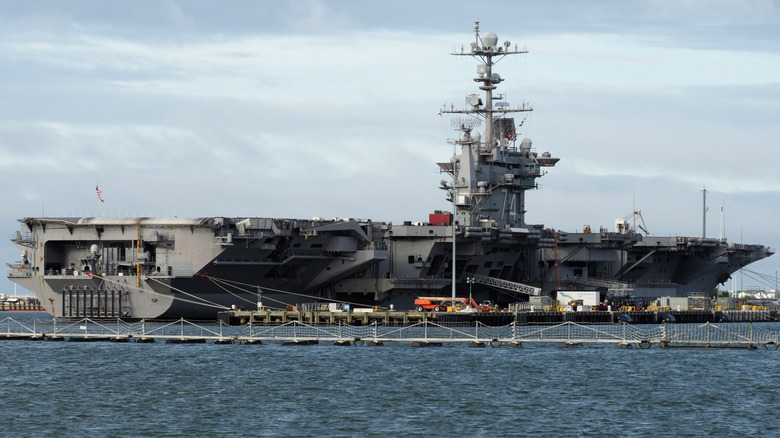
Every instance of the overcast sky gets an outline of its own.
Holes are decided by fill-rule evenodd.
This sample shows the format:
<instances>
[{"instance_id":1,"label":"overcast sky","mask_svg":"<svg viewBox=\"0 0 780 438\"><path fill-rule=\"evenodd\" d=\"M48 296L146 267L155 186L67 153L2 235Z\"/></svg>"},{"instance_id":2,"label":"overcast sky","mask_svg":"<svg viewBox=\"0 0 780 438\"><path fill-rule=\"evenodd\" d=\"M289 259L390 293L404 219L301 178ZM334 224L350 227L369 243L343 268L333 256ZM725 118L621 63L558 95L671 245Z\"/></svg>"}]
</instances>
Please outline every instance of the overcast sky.
<instances>
[{"instance_id":1,"label":"overcast sky","mask_svg":"<svg viewBox=\"0 0 780 438\"><path fill-rule=\"evenodd\" d=\"M452 154L450 119L437 115L443 104L464 107L464 95L474 92L475 61L449 55L472 42L474 24L530 51L527 56L502 59L495 70L506 80L499 89L513 106L527 101L535 108L521 128L539 153L547 151L562 160L540 180L540 190L527 193L527 221L566 231L578 231L584 226L614 228L614 221L640 209L651 234L700 236L702 232L702 188L708 189L707 236L720 238L722 227L729 241L780 246L780 173L776 169L780 152L780 2L775 0L457 1L139 1L0 2L0 171L3 187L0 227L10 238L24 216L100 216L95 184L103 191L104 216L193 216L350 217L392 222L425 221L432 210L448 210L436 161L447 161ZM772 278L771 284L745 279L744 288L773 288L780 255L749 267ZM8 240L0 248L3 261L18 261L19 253ZM3 276L0 292L11 293L14 286Z\"/></svg>"}]
</instances>

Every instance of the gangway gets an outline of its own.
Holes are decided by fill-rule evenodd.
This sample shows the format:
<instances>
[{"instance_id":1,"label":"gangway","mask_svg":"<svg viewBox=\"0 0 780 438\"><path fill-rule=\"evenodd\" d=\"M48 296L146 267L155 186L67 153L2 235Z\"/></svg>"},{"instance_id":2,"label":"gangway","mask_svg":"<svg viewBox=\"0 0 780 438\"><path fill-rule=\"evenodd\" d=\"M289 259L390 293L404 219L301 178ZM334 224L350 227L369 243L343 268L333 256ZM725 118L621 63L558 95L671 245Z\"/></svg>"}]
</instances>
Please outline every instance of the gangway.
<instances>
[{"instance_id":1,"label":"gangway","mask_svg":"<svg viewBox=\"0 0 780 438\"><path fill-rule=\"evenodd\" d=\"M568 278L569 283L598 287L604 287L608 290L607 297L618 296L629 296L633 295L634 289L634 285L632 284L620 282L612 280L607 280L591 278L578 277Z\"/></svg>"},{"instance_id":2,"label":"gangway","mask_svg":"<svg viewBox=\"0 0 780 438\"><path fill-rule=\"evenodd\" d=\"M497 287L503 289L530 295L537 296L541 295L541 289L537 287L532 286L521 283L484 276L478 275L471 275L475 283L477 283Z\"/></svg>"}]
</instances>

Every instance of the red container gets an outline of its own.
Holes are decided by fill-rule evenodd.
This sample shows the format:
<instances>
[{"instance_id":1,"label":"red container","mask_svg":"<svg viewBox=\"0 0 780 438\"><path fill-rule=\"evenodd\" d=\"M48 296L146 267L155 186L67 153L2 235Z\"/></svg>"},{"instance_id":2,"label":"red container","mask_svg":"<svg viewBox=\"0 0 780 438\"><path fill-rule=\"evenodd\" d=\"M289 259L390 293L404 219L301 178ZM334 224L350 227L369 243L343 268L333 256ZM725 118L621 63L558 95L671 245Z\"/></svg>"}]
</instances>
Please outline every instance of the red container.
<instances>
[{"instance_id":1,"label":"red container","mask_svg":"<svg viewBox=\"0 0 780 438\"><path fill-rule=\"evenodd\" d=\"M438 226L444 225L445 226L449 226L451 222L451 213L435 213L433 214L429 214L429 222L431 225Z\"/></svg>"}]
</instances>

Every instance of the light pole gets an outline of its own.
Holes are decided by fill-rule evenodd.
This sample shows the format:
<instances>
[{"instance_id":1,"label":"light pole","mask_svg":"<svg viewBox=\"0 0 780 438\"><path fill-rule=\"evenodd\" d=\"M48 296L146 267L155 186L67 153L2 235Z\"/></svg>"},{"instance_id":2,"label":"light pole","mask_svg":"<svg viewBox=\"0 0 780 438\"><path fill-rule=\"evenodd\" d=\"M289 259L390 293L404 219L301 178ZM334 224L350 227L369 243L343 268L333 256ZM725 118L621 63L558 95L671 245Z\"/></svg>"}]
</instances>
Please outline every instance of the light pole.
<instances>
[{"instance_id":1,"label":"light pole","mask_svg":"<svg viewBox=\"0 0 780 438\"><path fill-rule=\"evenodd\" d=\"M475 278L473 277L467 277L467 279L466 280L469 285L469 300L468 305L470 306L473 301L472 296L472 286L475 281Z\"/></svg>"},{"instance_id":2,"label":"light pole","mask_svg":"<svg viewBox=\"0 0 780 438\"><path fill-rule=\"evenodd\" d=\"M456 168L455 170L456 163L453 159L453 174L452 197L452 202L453 212L451 220L452 234L452 268L451 279L452 285L451 289L452 299L452 307L455 308L456 296L456 235L457 213L457 208L456 199L457 193L455 185L456 185Z\"/></svg>"}]
</instances>

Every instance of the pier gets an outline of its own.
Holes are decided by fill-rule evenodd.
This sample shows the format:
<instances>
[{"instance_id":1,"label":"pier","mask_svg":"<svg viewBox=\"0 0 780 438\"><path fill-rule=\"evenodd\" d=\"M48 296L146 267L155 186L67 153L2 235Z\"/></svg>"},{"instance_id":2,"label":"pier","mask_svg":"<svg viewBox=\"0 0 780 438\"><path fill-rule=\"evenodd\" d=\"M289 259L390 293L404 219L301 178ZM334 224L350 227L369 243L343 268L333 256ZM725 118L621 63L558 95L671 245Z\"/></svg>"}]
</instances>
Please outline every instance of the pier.
<instances>
[{"instance_id":1,"label":"pier","mask_svg":"<svg viewBox=\"0 0 780 438\"><path fill-rule=\"evenodd\" d=\"M220 312L218 319L226 325L263 324L282 324L294 321L311 324L371 325L375 323L382 325L406 325L427 322L446 324L480 323L491 326L501 326L513 323L525 325L553 325L569 322L587 324L655 324L667 322L688 323L761 322L779 321L777 310L716 310L600 311L526 311L510 312L506 311L494 312L436 312L396 311L365 309L365 311L309 311L287 310L237 311Z\"/></svg>"},{"instance_id":2,"label":"pier","mask_svg":"<svg viewBox=\"0 0 780 438\"><path fill-rule=\"evenodd\" d=\"M780 344L780 330L757 327L754 323L702 324L684 324L667 322L659 325L636 325L626 324L588 325L571 322L542 326L522 325L513 323L501 326L491 326L480 323L445 325L429 321L400 326L373 324L369 325L317 324L295 321L279 324L248 324L233 327L220 322L197 322L182 320L167 322L140 321L136 322L83 319L74 321L21 322L8 317L0 322L0 340L21 340L91 342L103 341L148 343L157 342L173 343L260 344L272 342L300 346L327 343L340 346L380 346L389 343L406 343L414 347L440 346L449 343L465 344L471 347L520 347L525 343L553 343L561 347L571 347L586 344L612 344L622 348L649 348L655 345L665 348L740 348L753 349L760 346L777 349Z\"/></svg>"},{"instance_id":3,"label":"pier","mask_svg":"<svg viewBox=\"0 0 780 438\"><path fill-rule=\"evenodd\" d=\"M44 309L37 297L31 296L26 296L19 299L13 297L11 298L0 301L0 311L30 311L43 312Z\"/></svg>"}]
</instances>

